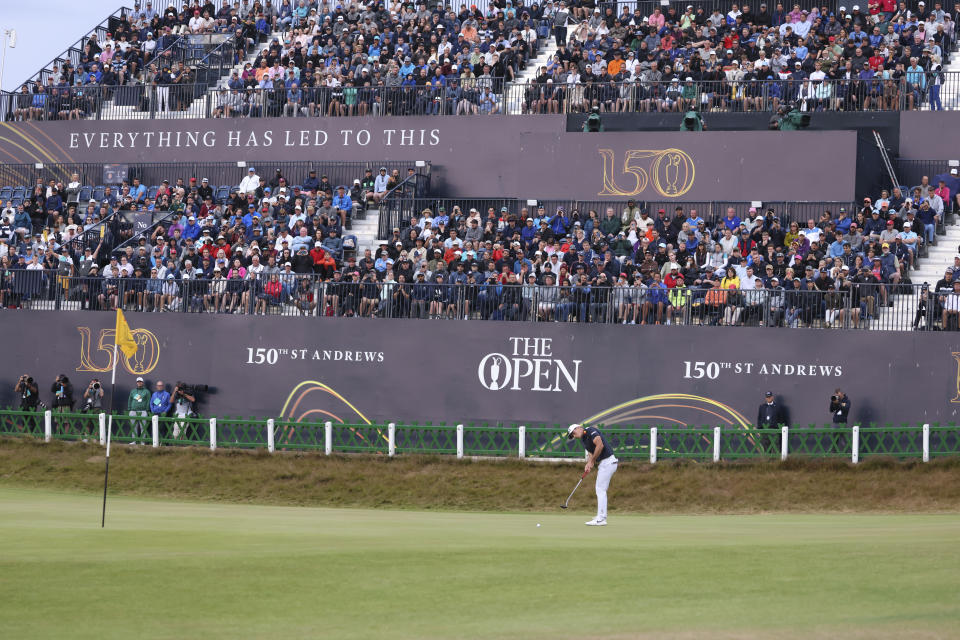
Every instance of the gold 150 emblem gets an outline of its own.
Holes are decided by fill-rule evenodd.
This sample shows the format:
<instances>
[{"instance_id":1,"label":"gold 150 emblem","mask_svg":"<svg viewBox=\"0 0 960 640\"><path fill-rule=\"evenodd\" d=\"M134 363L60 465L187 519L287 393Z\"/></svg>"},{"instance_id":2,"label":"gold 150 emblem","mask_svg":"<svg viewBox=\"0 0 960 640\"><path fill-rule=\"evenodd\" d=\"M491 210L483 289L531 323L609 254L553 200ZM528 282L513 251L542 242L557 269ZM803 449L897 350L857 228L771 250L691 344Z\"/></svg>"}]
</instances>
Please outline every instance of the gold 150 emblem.
<instances>
[{"instance_id":1,"label":"gold 150 emblem","mask_svg":"<svg viewBox=\"0 0 960 640\"><path fill-rule=\"evenodd\" d=\"M118 351L119 363L130 373L136 375L144 375L151 372L158 364L160 348L159 341L153 333L143 328L138 328L130 330L137 345L137 351L132 357L126 358L123 353ZM91 352L92 343L90 327L76 327L81 337L80 365L75 370L79 372L110 372L113 367L113 352L115 333L113 328L100 330L96 348L96 352L105 354L106 361L104 365L93 361L95 356Z\"/></svg>"},{"instance_id":2,"label":"gold 150 emblem","mask_svg":"<svg viewBox=\"0 0 960 640\"><path fill-rule=\"evenodd\" d=\"M640 195L650 186L661 196L671 198L679 197L687 193L693 185L695 177L695 166L690 156L682 150L671 148L662 150L629 150L625 152L622 174L631 178L622 178L619 186L615 175L617 171L614 151L610 149L599 149L603 167L603 189L597 195L624 197ZM622 186L623 181L633 184Z\"/></svg>"}]
</instances>

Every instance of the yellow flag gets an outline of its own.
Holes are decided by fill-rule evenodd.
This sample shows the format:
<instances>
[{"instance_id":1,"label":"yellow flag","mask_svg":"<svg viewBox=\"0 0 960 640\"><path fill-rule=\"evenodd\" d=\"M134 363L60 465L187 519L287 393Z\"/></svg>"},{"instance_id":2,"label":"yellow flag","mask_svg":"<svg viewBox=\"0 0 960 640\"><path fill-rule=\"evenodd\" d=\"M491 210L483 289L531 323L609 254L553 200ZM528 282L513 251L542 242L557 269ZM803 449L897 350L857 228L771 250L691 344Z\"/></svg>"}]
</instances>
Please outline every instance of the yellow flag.
<instances>
[{"instance_id":1,"label":"yellow flag","mask_svg":"<svg viewBox=\"0 0 960 640\"><path fill-rule=\"evenodd\" d=\"M117 314L115 332L115 341L117 346L128 359L137 353L137 346L129 327L121 310L117 308Z\"/></svg>"}]
</instances>

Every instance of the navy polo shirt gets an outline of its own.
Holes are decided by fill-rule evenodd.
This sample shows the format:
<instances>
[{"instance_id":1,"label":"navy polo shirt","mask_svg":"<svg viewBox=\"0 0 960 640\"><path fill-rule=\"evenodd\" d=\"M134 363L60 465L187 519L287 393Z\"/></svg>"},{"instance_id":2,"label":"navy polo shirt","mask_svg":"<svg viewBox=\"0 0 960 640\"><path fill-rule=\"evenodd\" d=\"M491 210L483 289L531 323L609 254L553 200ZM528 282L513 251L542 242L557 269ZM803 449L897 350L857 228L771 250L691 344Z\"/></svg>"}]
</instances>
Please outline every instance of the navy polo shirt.
<instances>
[{"instance_id":1,"label":"navy polo shirt","mask_svg":"<svg viewBox=\"0 0 960 640\"><path fill-rule=\"evenodd\" d=\"M603 444L603 449L596 461L598 462L614 455L613 449L609 444L605 437L599 430L594 427L586 427L584 434L581 438L582 443L587 451L593 454L595 450L595 446L594 439L599 436Z\"/></svg>"}]
</instances>

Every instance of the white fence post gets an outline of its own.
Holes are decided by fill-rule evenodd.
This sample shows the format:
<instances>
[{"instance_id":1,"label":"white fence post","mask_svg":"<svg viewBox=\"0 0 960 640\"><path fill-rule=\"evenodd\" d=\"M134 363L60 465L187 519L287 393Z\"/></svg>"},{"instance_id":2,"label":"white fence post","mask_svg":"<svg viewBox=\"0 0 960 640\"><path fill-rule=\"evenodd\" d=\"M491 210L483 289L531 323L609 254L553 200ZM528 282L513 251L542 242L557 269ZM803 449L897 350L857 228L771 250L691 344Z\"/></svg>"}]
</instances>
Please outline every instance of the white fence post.
<instances>
[{"instance_id":1,"label":"white fence post","mask_svg":"<svg viewBox=\"0 0 960 640\"><path fill-rule=\"evenodd\" d=\"M649 458L650 464L655 464L657 461L657 436L658 432L657 427L650 427L650 454Z\"/></svg>"},{"instance_id":2,"label":"white fence post","mask_svg":"<svg viewBox=\"0 0 960 640\"><path fill-rule=\"evenodd\" d=\"M926 463L930 460L930 424L924 424L922 428L922 461Z\"/></svg>"},{"instance_id":3,"label":"white fence post","mask_svg":"<svg viewBox=\"0 0 960 640\"><path fill-rule=\"evenodd\" d=\"M105 446L106 442L106 414L101 412L98 416L99 426L99 440L101 446Z\"/></svg>"},{"instance_id":4,"label":"white fence post","mask_svg":"<svg viewBox=\"0 0 960 640\"><path fill-rule=\"evenodd\" d=\"M214 418L210 418L209 423L210 447L211 451L215 451L217 447L217 420L214 416Z\"/></svg>"},{"instance_id":5,"label":"white fence post","mask_svg":"<svg viewBox=\"0 0 960 640\"><path fill-rule=\"evenodd\" d=\"M526 433L525 426L522 425L518 427L518 455L521 459L525 458L526 453L526 449L525 434Z\"/></svg>"},{"instance_id":6,"label":"white fence post","mask_svg":"<svg viewBox=\"0 0 960 640\"><path fill-rule=\"evenodd\" d=\"M388 455L391 457L395 456L396 452L396 427L395 423L388 423Z\"/></svg>"},{"instance_id":7,"label":"white fence post","mask_svg":"<svg viewBox=\"0 0 960 640\"><path fill-rule=\"evenodd\" d=\"M275 422L273 418L267 420L267 447L269 453L274 453L275 449L275 429L274 431Z\"/></svg>"},{"instance_id":8,"label":"white fence post","mask_svg":"<svg viewBox=\"0 0 960 640\"><path fill-rule=\"evenodd\" d=\"M458 459L462 459L464 456L464 425L459 423L456 427L456 455Z\"/></svg>"},{"instance_id":9,"label":"white fence post","mask_svg":"<svg viewBox=\"0 0 960 640\"><path fill-rule=\"evenodd\" d=\"M859 454L860 426L853 426L852 431L852 448L851 459L853 464L857 464L859 461Z\"/></svg>"},{"instance_id":10,"label":"white fence post","mask_svg":"<svg viewBox=\"0 0 960 640\"><path fill-rule=\"evenodd\" d=\"M159 431L159 417L156 413L151 418L152 441L152 445L154 448L158 448L160 444Z\"/></svg>"},{"instance_id":11,"label":"white fence post","mask_svg":"<svg viewBox=\"0 0 960 640\"><path fill-rule=\"evenodd\" d=\"M720 447L721 433L721 429L718 425L718 427L714 427L713 434L713 462L716 463L720 461Z\"/></svg>"},{"instance_id":12,"label":"white fence post","mask_svg":"<svg viewBox=\"0 0 960 640\"><path fill-rule=\"evenodd\" d=\"M52 439L52 411L48 409L44 411L44 436L45 442L50 442Z\"/></svg>"},{"instance_id":13,"label":"white fence post","mask_svg":"<svg viewBox=\"0 0 960 640\"><path fill-rule=\"evenodd\" d=\"M332 422L326 422L324 427L325 437L325 455L331 455L332 451Z\"/></svg>"},{"instance_id":14,"label":"white fence post","mask_svg":"<svg viewBox=\"0 0 960 640\"><path fill-rule=\"evenodd\" d=\"M789 426L781 426L781 461L786 461L788 457L789 430Z\"/></svg>"}]
</instances>

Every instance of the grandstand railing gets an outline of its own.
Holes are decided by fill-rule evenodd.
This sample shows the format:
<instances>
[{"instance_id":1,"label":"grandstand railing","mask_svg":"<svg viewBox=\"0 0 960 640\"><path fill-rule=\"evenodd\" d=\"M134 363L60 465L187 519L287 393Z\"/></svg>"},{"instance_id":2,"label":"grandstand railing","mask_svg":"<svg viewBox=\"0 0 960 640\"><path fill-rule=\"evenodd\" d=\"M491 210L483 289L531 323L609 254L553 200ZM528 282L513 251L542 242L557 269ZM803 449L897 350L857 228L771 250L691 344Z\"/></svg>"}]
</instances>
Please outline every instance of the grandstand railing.
<instances>
[{"instance_id":1,"label":"grandstand railing","mask_svg":"<svg viewBox=\"0 0 960 640\"><path fill-rule=\"evenodd\" d=\"M707 17L715 10L719 10L724 16L731 10L733 4L738 4L727 0L670 0L665 3L661 0L617 0L615 1L598 2L596 6L601 9L601 14L606 15L607 8L612 9L614 16L622 16L625 9L629 11L631 18L634 11L639 7L643 16L648 17L653 13L654 9L660 9L665 16L670 8L675 9L678 18L682 16L687 6L692 6L694 15L702 7ZM840 6L849 5L848 10L852 13L853 4L839 0L794 0L788 3L783 3L787 13L797 4L802 10L827 8L830 12L836 12ZM751 4L752 15L756 18L760 3ZM777 3L768 3L768 14L772 15ZM865 4L861 15L867 16ZM743 7L743 2L737 6Z\"/></svg>"},{"instance_id":2,"label":"grandstand railing","mask_svg":"<svg viewBox=\"0 0 960 640\"><path fill-rule=\"evenodd\" d=\"M0 274L0 302L8 309L109 311L119 307L128 311L239 314L299 317L350 317L510 321L519 322L572 322L597 324L704 325L900 331L941 329L958 331L956 313L947 319L947 327L942 326L946 293L929 291L925 285L848 283L841 289L819 290L802 282L799 289L772 288L725 290L705 282L672 289L658 289L617 283L617 276L606 276L610 286L582 283L559 286L530 283L522 272L516 283L501 283L478 272L471 281L447 283L449 273L441 280L415 275L412 282L382 282L345 269L346 275L329 279L313 273L280 272L273 287L269 277L241 279L211 279L207 276L153 280L145 277L73 277L66 271L11 269ZM203 264L199 256L194 266L202 271Z\"/></svg>"},{"instance_id":3,"label":"grandstand railing","mask_svg":"<svg viewBox=\"0 0 960 640\"><path fill-rule=\"evenodd\" d=\"M109 433L112 442L133 445L260 449L288 451L314 450L327 453L366 453L393 456L399 454L436 454L462 457L500 457L583 460L582 444L566 438L566 425L539 425L472 423L453 424L383 423L348 424L231 417L174 417L143 414L34 410L1 410L0 415L0 436L73 441L87 441L105 445ZM960 455L960 429L954 424L882 425L874 424L786 426L775 428L756 428L750 425L599 425L619 459L653 462L672 459L708 462L747 460L784 460L791 458L850 460L853 464L872 457L929 460Z\"/></svg>"},{"instance_id":4,"label":"grandstand railing","mask_svg":"<svg viewBox=\"0 0 960 640\"><path fill-rule=\"evenodd\" d=\"M39 179L44 185L50 180L68 183L73 173L77 173L87 195L80 203L81 209L97 186L116 186L137 178L147 187L150 198L164 179L175 187L178 179L182 179L185 187L189 190L189 178L196 177L198 186L202 178L207 178L211 187L228 194L246 174L246 168L238 166L236 162L183 162L179 163L141 162L133 164L110 164L107 157L104 163L70 163L0 164L0 188L7 186L25 186L25 197L29 198L32 189ZM309 176L309 171L315 170L319 180L325 174L333 185L351 185L354 179L362 179L367 168L371 169L375 175L379 166L386 166L390 169L412 167L417 170L421 183L429 187L430 162L418 169L412 161L377 160L366 162L339 162L318 160L314 161L273 161L254 165L264 182L269 182L279 168L289 187L300 186Z\"/></svg>"},{"instance_id":5,"label":"grandstand railing","mask_svg":"<svg viewBox=\"0 0 960 640\"><path fill-rule=\"evenodd\" d=\"M582 226L594 211L600 216L611 207L619 217L627 204L626 198L615 201L587 200L526 200L510 198L410 198L404 199L390 199L380 204L380 238L389 238L392 230L405 228L412 217L419 216L427 208L435 214L442 206L449 215L457 207L466 215L471 208L476 208L485 222L487 211L492 209L498 218L502 208L506 207L509 214L516 216L525 208L532 216L541 205L549 216L562 207L570 218L570 222L579 221ZM841 209L846 209L852 216L856 210L854 202L838 201L774 201L762 202L759 207L753 202L703 201L687 202L648 200L635 200L636 204L656 220L658 210L662 209L671 214L680 206L685 212L694 209L711 229L721 220L731 206L742 220L748 217L750 208L756 207L761 211L778 218L782 227L787 230L790 223L796 221L802 224L811 218L818 222L825 211L830 211L834 220Z\"/></svg>"},{"instance_id":6,"label":"grandstand railing","mask_svg":"<svg viewBox=\"0 0 960 640\"><path fill-rule=\"evenodd\" d=\"M704 112L774 112L784 103L795 103L802 112L839 111L893 111L932 108L933 93L925 75L922 83L910 82L910 76L896 80L827 80L805 84L800 80L701 81L657 82L603 82L572 85L545 83L512 84L497 78L489 92L477 81L468 87L302 87L298 100L291 99L286 88L233 90L211 87L231 67L234 55L228 41L192 65L198 68L198 82L193 85L145 85L56 87L42 100L34 94L0 93L0 115L4 120L127 119L162 119L300 117L505 115L539 113L584 113L595 107L604 112L680 112L694 108ZM938 91L940 109L960 109L960 72L946 72Z\"/></svg>"},{"instance_id":7,"label":"grandstand railing","mask_svg":"<svg viewBox=\"0 0 960 640\"><path fill-rule=\"evenodd\" d=\"M869 80L825 80L818 82L797 80L703 81L686 81L682 72L676 81L642 82L602 82L568 85L557 83L541 83L513 84L506 87L503 99L508 113L585 113L596 107L603 112L683 112L693 109L703 112L775 112L783 103L795 103L799 110L806 113L826 111L889 111L914 110L929 105L934 95L924 74L922 83L910 82L910 77L886 80L876 78ZM960 109L960 73L951 72L945 76L938 95L942 109Z\"/></svg>"}]
</instances>

